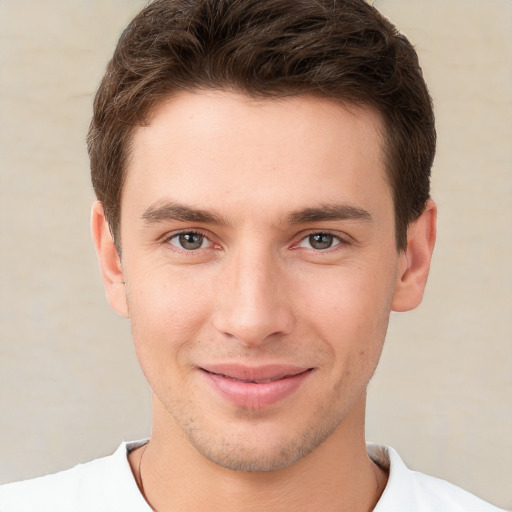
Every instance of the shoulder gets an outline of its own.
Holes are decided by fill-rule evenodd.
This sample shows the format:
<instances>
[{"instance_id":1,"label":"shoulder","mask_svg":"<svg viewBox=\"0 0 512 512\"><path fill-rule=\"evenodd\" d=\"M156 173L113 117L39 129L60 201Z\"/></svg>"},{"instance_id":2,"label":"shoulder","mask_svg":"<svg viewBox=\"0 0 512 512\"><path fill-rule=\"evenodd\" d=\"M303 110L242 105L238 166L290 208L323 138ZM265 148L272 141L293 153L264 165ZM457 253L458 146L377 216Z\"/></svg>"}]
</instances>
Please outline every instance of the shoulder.
<instances>
[{"instance_id":1,"label":"shoulder","mask_svg":"<svg viewBox=\"0 0 512 512\"><path fill-rule=\"evenodd\" d=\"M68 470L34 479L8 484L0 486L0 511L5 512L83 512L89 511L104 512L145 512L150 510L139 492L127 460L127 450L134 447L123 443L113 455L94 460L85 464L80 464Z\"/></svg>"},{"instance_id":2,"label":"shoulder","mask_svg":"<svg viewBox=\"0 0 512 512\"><path fill-rule=\"evenodd\" d=\"M501 510L464 490L444 480L436 478L408 469L396 451L388 446L368 444L368 453L371 459L381 466L388 468L389 472L388 483L376 507L373 512L412 511L420 512L500 512Z\"/></svg>"}]
</instances>

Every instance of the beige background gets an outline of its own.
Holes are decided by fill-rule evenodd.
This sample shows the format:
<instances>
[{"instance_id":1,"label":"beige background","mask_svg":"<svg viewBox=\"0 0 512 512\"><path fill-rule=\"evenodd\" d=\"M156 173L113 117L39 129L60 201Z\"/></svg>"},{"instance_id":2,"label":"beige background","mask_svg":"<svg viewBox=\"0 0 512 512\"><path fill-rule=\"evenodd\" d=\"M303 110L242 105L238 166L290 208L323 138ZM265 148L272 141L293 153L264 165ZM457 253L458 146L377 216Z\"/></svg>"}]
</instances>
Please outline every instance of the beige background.
<instances>
[{"instance_id":1,"label":"beige background","mask_svg":"<svg viewBox=\"0 0 512 512\"><path fill-rule=\"evenodd\" d=\"M89 236L88 219L92 197L84 139L90 115L92 96L122 27L143 4L141 0L0 0L0 433L4 439L0 461L0 483L53 471L112 452L121 440L148 436L150 428L149 394L133 355L128 324L109 310L104 297ZM393 445L411 467L449 480L498 505L512 508L512 0L381 0L374 3L398 25L417 46L436 106L440 144L434 170L433 195L440 207L438 247L424 304L415 312L393 316L382 363L370 387L368 438Z\"/></svg>"}]
</instances>

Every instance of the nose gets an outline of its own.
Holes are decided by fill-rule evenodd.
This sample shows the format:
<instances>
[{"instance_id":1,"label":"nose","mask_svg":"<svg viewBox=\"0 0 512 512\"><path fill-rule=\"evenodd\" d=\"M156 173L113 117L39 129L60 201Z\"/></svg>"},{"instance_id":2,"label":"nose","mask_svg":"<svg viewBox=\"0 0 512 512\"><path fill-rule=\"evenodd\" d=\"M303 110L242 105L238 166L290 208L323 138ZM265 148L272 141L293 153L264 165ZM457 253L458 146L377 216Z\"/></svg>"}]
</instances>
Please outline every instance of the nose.
<instances>
[{"instance_id":1,"label":"nose","mask_svg":"<svg viewBox=\"0 0 512 512\"><path fill-rule=\"evenodd\" d=\"M277 257L272 255L270 251L257 251L248 249L240 251L228 258L224 268L222 281L218 286L217 307L213 320L215 328L225 336L234 337L245 346L259 346L272 339L276 339L290 332L293 325L293 315L292 306L287 298L286 271L279 262Z\"/></svg>"}]
</instances>

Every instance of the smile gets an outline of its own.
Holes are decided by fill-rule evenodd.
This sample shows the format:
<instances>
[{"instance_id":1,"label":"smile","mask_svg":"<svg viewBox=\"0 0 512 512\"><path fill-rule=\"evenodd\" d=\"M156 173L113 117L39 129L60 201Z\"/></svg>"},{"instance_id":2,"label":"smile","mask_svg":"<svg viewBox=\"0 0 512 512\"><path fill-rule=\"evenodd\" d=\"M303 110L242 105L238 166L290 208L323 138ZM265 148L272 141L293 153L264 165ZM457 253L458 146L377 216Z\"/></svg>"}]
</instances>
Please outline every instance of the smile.
<instances>
[{"instance_id":1,"label":"smile","mask_svg":"<svg viewBox=\"0 0 512 512\"><path fill-rule=\"evenodd\" d=\"M220 376L229 379L234 380L239 382L254 383L263 383L272 382L283 378L287 378L290 376L281 377L277 377L265 379L256 380L244 379L240 379L226 375L220 374Z\"/></svg>"},{"instance_id":2,"label":"smile","mask_svg":"<svg viewBox=\"0 0 512 512\"><path fill-rule=\"evenodd\" d=\"M313 368L302 368L291 366L272 365L254 368L237 365L217 365L199 369L216 393L223 399L238 407L253 409L263 409L271 406L293 394L312 373Z\"/></svg>"}]
</instances>

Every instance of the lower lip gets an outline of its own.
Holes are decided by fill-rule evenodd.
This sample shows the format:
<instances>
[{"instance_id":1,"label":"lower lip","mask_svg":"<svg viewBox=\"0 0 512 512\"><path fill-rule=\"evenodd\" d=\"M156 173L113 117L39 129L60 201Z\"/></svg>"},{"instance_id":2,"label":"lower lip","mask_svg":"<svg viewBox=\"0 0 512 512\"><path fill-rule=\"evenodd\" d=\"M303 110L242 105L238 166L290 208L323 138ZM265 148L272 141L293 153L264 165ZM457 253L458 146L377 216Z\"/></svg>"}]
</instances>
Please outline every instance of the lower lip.
<instances>
[{"instance_id":1,"label":"lower lip","mask_svg":"<svg viewBox=\"0 0 512 512\"><path fill-rule=\"evenodd\" d=\"M307 370L299 374L292 376L288 376L274 381L257 383L238 381L221 375L215 374L202 370L202 372L217 392L236 406L249 409L263 409L269 407L291 395L308 377L312 370Z\"/></svg>"}]
</instances>

